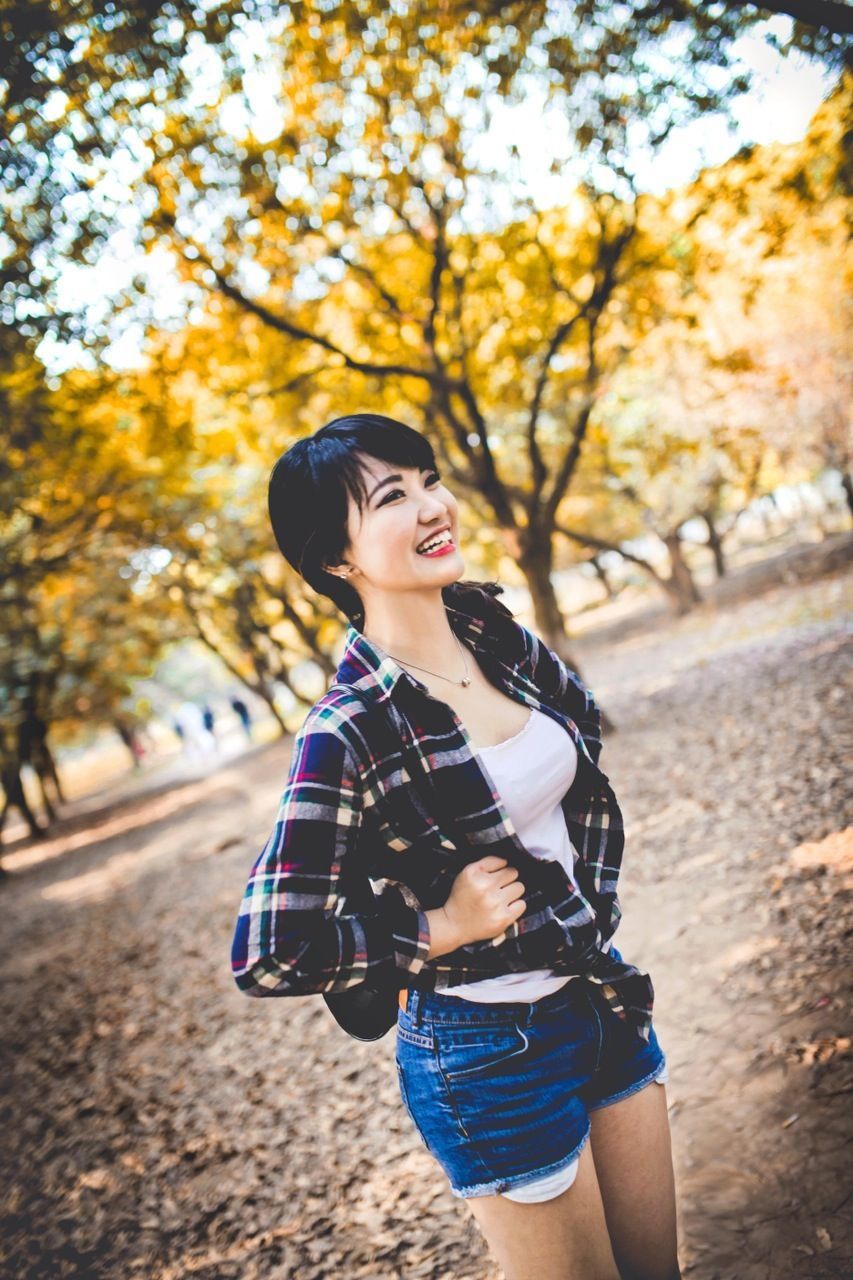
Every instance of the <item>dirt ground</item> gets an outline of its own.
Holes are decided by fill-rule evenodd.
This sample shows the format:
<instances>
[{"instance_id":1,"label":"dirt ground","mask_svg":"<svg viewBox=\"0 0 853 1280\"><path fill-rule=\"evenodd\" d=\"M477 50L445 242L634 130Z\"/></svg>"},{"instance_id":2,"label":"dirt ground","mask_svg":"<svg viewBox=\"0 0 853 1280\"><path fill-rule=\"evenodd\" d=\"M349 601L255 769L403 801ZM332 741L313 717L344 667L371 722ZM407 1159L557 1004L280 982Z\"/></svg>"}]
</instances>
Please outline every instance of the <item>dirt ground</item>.
<instances>
[{"instance_id":1,"label":"dirt ground","mask_svg":"<svg viewBox=\"0 0 853 1280\"><path fill-rule=\"evenodd\" d=\"M252 1000L239 993L228 970L232 928L251 862L269 833L287 766L289 741L251 750L208 777L186 778L98 805L75 802L53 839L36 845L21 839L6 850L0 986L2 1041L0 1276L234 1280L498 1280L499 1274L466 1207L456 1200L408 1121L396 1090L393 1032L375 1044L356 1043L339 1030L320 999ZM668 1096L678 1185L681 1264L689 1280L814 1280L852 1275L849 918L853 832L851 793L851 633L853 574L848 566L805 583L789 582L645 628L609 626L604 644L589 617L576 643L577 662L617 728L605 737L603 763L619 796L627 826L618 941L621 953L652 974L656 990L655 1027L669 1062Z\"/></svg>"}]
</instances>

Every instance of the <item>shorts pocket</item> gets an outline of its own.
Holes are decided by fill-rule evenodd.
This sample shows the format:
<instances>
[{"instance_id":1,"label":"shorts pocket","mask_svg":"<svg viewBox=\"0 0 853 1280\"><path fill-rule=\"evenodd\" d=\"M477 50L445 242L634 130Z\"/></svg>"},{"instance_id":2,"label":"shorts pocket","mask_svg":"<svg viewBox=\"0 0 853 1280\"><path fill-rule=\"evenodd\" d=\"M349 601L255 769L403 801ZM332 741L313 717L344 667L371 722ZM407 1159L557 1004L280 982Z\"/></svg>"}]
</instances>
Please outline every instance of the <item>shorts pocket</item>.
<instances>
[{"instance_id":1,"label":"shorts pocket","mask_svg":"<svg viewBox=\"0 0 853 1280\"><path fill-rule=\"evenodd\" d=\"M448 1083L452 1084L476 1078L486 1078L509 1060L524 1052L528 1046L527 1036L514 1024L483 1026L467 1028L447 1028L435 1027L436 1049L439 1069Z\"/></svg>"}]
</instances>

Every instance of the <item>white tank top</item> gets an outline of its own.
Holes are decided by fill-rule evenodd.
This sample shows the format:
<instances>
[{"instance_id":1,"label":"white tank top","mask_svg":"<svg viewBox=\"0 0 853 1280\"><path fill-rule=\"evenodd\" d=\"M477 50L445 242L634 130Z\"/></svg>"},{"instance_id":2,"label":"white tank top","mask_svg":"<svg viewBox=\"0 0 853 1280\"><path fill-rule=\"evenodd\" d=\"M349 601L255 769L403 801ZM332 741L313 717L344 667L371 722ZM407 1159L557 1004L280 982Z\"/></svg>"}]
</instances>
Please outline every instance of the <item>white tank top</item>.
<instances>
[{"instance_id":1,"label":"white tank top","mask_svg":"<svg viewBox=\"0 0 853 1280\"><path fill-rule=\"evenodd\" d=\"M574 850L569 837L561 802L574 779L577 768L577 750L569 733L550 716L532 707L527 722L517 734L496 745L474 748L494 782L504 806L523 845L531 854L559 861L574 884ZM441 989L443 994L480 1002L534 1001L557 990L578 975L555 974L552 969L538 969L525 972L507 974ZM612 943L609 939L603 948L607 951Z\"/></svg>"}]
</instances>

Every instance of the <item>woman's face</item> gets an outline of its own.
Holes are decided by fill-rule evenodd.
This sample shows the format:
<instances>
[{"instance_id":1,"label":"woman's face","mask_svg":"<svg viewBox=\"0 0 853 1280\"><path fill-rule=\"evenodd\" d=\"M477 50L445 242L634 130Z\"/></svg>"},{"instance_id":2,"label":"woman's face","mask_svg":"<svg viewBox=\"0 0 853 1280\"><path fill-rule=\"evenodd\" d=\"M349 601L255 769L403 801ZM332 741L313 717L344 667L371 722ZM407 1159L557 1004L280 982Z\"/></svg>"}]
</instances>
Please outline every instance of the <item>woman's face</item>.
<instances>
[{"instance_id":1,"label":"woman's face","mask_svg":"<svg viewBox=\"0 0 853 1280\"><path fill-rule=\"evenodd\" d=\"M360 455L368 498L362 511L351 498L348 521L349 549L345 560L357 569L348 579L359 593L365 608L376 593L416 591L420 588L440 588L457 580L464 571L464 562L458 548L458 510L456 501L433 469L423 470L390 464L367 455ZM440 536L442 543L426 553L417 549Z\"/></svg>"}]
</instances>

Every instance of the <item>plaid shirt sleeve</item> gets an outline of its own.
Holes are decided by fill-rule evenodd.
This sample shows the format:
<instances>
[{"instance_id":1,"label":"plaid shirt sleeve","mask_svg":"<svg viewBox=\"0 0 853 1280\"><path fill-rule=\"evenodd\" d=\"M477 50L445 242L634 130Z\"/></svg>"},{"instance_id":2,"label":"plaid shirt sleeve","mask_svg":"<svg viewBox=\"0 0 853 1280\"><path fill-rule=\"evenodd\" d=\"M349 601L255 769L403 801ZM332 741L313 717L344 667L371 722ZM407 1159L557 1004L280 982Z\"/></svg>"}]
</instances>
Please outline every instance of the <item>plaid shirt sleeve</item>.
<instances>
[{"instance_id":1,"label":"plaid shirt sleeve","mask_svg":"<svg viewBox=\"0 0 853 1280\"><path fill-rule=\"evenodd\" d=\"M353 875L359 842L364 836L365 793L356 756L339 713L332 707L319 712L314 708L295 737L288 777L272 832L254 864L240 906L231 952L232 971L238 988L252 996L290 996L341 991L370 977L401 987L422 967L429 953L429 925L424 911L407 904L397 888L390 886L376 898L375 909L348 914L340 888L341 874Z\"/></svg>"},{"instance_id":2,"label":"plaid shirt sleeve","mask_svg":"<svg viewBox=\"0 0 853 1280\"><path fill-rule=\"evenodd\" d=\"M590 690L584 685L577 674L531 630L514 620L514 624L519 630L524 646L524 666L533 681L546 695L555 699L576 724L594 764L598 765L602 748L601 729L601 713Z\"/></svg>"}]
</instances>

